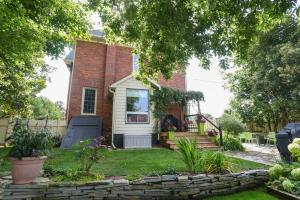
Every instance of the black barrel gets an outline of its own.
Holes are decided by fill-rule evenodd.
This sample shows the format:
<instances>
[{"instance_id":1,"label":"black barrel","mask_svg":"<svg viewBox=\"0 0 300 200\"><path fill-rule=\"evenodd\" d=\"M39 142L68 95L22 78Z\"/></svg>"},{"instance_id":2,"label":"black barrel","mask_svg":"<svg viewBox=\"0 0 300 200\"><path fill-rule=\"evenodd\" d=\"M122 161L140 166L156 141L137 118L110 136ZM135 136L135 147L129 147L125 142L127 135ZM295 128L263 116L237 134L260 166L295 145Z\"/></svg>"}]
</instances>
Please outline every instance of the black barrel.
<instances>
[{"instance_id":1,"label":"black barrel","mask_svg":"<svg viewBox=\"0 0 300 200\"><path fill-rule=\"evenodd\" d=\"M300 138L300 123L289 123L281 130L276 134L276 145L279 152L282 160L288 163L289 163L293 160L292 159L291 155L288 149L288 145L292 142L294 138Z\"/></svg>"}]
</instances>

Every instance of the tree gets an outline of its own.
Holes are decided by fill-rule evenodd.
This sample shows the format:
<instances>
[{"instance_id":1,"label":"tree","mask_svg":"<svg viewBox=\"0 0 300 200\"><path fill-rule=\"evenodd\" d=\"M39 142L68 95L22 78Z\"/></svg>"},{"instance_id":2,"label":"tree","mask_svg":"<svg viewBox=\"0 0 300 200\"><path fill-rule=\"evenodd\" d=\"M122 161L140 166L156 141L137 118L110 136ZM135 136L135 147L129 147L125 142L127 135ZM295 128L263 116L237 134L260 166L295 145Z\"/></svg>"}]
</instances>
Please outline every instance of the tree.
<instances>
[{"instance_id":1,"label":"tree","mask_svg":"<svg viewBox=\"0 0 300 200\"><path fill-rule=\"evenodd\" d=\"M231 115L225 113L218 119L218 123L221 128L226 131L230 134L232 134L236 135L244 131L245 129L245 127L243 123L237 118Z\"/></svg>"},{"instance_id":2,"label":"tree","mask_svg":"<svg viewBox=\"0 0 300 200\"><path fill-rule=\"evenodd\" d=\"M33 101L31 107L31 112L32 110L31 116L32 118L42 120L47 118L48 116L48 119L56 120L63 119L64 116L60 109L62 109L54 103L52 101L45 97L36 97Z\"/></svg>"},{"instance_id":3,"label":"tree","mask_svg":"<svg viewBox=\"0 0 300 200\"><path fill-rule=\"evenodd\" d=\"M300 99L300 48L299 44L300 38L300 31L297 20L288 17L286 21L276 26L268 32L260 35L258 42L252 45L248 55L243 59L237 59L236 62L238 66L237 70L233 74L229 74L228 79L229 83L228 86L234 94L234 99L231 104L231 108L241 116L245 122L254 122L263 125L267 124L271 132L273 123L276 132L278 124L284 125L289 122L299 119Z\"/></svg>"},{"instance_id":4,"label":"tree","mask_svg":"<svg viewBox=\"0 0 300 200\"><path fill-rule=\"evenodd\" d=\"M56 107L58 107L61 113L62 118L64 118L66 110L64 106L64 105L63 101L56 101L55 103Z\"/></svg>"},{"instance_id":5,"label":"tree","mask_svg":"<svg viewBox=\"0 0 300 200\"><path fill-rule=\"evenodd\" d=\"M296 0L266 0L262 1L252 0L237 1L235 0L219 1L207 0L153 0L149 1L145 0L132 0L128 1L114 0L90 0L90 7L98 11L100 15L107 37L107 41L130 44L140 56L139 63L140 61L139 69L140 75L155 76L161 73L166 78L170 78L174 71L182 69L187 65L188 59L192 56L199 58L203 67L208 67L210 63L210 58L214 55L221 57L220 65L225 68L228 63L228 58L234 54L243 57L247 52L248 47L253 41L258 32L265 30L280 22L283 15L294 13L297 7Z\"/></svg>"},{"instance_id":6,"label":"tree","mask_svg":"<svg viewBox=\"0 0 300 200\"><path fill-rule=\"evenodd\" d=\"M88 27L86 12L83 4L74 3L74 1L68 0L37 0L33 1L23 0L2 0L0 3L0 94L0 111L2 116L12 116L18 113L27 115L31 99L40 91L45 87L49 68L44 62L44 56L58 57L64 49L66 45L70 45L76 37L84 37Z\"/></svg>"}]
</instances>

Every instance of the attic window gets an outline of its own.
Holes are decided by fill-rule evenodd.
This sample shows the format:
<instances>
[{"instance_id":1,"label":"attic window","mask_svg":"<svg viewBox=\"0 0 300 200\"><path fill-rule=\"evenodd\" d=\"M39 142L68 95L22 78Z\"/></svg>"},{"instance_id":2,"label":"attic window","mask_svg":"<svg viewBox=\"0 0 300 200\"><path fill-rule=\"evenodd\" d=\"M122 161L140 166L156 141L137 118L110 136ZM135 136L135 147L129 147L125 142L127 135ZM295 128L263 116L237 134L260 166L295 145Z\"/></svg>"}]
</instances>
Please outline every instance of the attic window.
<instances>
[{"instance_id":1,"label":"attic window","mask_svg":"<svg viewBox=\"0 0 300 200\"><path fill-rule=\"evenodd\" d=\"M127 100L126 107L126 122L129 123L149 123L149 92L148 90L140 89L127 89L126 92L126 102Z\"/></svg>"},{"instance_id":2,"label":"attic window","mask_svg":"<svg viewBox=\"0 0 300 200\"><path fill-rule=\"evenodd\" d=\"M138 71L139 65L138 66L139 56L137 55L133 55L132 58L132 68L133 72Z\"/></svg>"},{"instance_id":3,"label":"attic window","mask_svg":"<svg viewBox=\"0 0 300 200\"><path fill-rule=\"evenodd\" d=\"M83 88L82 103L82 109L81 113L84 115L95 115L96 113L96 108L97 90L94 88Z\"/></svg>"}]
</instances>

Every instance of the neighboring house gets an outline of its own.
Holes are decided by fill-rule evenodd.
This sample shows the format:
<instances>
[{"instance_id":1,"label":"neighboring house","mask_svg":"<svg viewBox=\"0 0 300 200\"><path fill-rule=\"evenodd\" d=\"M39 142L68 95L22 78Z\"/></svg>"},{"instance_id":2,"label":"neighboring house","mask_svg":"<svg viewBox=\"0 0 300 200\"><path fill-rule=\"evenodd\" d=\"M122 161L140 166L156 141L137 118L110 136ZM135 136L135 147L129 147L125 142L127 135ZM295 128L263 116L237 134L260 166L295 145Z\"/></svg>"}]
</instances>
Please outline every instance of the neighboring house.
<instances>
[{"instance_id":1,"label":"neighboring house","mask_svg":"<svg viewBox=\"0 0 300 200\"><path fill-rule=\"evenodd\" d=\"M92 31L92 37L91 41L77 40L74 50L68 54L65 60L70 72L68 97L66 115L68 121L75 116L81 116L83 115L100 117L103 121L103 129L102 133L108 142L112 140L120 146L129 147L151 147L151 138L154 128L154 121L150 106L149 97L152 87L170 87L182 90L186 90L186 82L184 74L176 73L171 80L160 79L158 82L150 81L153 86L146 86L143 82L136 80L134 73L138 68L137 61L137 57L132 55L132 49L126 46L112 45L106 44L102 33L98 31ZM182 114L179 105L169 105L168 112L178 119L181 119Z\"/></svg>"}]
</instances>

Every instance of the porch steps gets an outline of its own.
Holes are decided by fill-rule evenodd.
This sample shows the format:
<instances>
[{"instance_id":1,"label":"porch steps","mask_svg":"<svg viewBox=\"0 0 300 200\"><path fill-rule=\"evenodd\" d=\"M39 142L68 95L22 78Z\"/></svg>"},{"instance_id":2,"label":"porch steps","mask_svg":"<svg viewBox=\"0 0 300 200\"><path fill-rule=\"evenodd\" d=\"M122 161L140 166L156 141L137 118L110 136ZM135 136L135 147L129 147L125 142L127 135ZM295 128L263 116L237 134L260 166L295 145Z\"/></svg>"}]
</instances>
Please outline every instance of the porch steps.
<instances>
[{"instance_id":1,"label":"porch steps","mask_svg":"<svg viewBox=\"0 0 300 200\"><path fill-rule=\"evenodd\" d=\"M181 138L187 138L196 140L197 146L199 149L212 150L218 150L219 148L219 146L218 146L211 141L206 135L200 135L196 133L192 132L175 132L174 134L174 138L172 139L167 139L167 134L166 132L162 132L160 135L160 138L164 146L168 148L173 150L178 149L177 144L176 146L176 141Z\"/></svg>"}]
</instances>

